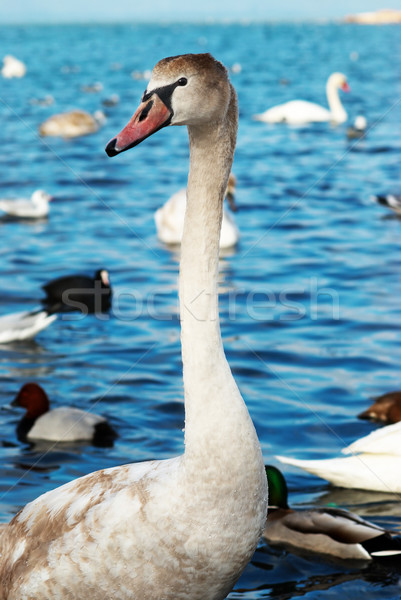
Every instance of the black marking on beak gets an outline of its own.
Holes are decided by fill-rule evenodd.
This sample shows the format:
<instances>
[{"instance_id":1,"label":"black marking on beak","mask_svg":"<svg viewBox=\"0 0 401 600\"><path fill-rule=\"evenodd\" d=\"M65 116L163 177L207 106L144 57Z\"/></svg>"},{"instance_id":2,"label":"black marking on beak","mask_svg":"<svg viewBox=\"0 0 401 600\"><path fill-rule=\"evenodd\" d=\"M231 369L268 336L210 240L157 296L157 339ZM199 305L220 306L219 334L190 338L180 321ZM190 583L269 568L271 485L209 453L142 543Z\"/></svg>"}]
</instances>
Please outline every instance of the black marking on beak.
<instances>
[{"instance_id":1,"label":"black marking on beak","mask_svg":"<svg viewBox=\"0 0 401 600\"><path fill-rule=\"evenodd\" d=\"M140 122L144 120L146 118L154 103L152 99L144 108L139 116L138 121Z\"/></svg>"}]
</instances>

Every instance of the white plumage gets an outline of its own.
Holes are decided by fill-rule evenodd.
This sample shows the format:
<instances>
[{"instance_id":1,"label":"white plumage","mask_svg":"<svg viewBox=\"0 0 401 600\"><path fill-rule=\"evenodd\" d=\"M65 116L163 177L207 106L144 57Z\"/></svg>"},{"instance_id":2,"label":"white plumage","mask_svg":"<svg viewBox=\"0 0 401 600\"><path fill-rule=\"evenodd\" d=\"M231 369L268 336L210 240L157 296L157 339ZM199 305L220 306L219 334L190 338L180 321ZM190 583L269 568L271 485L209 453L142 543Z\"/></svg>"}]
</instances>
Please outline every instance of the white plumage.
<instances>
[{"instance_id":1,"label":"white plumage","mask_svg":"<svg viewBox=\"0 0 401 600\"><path fill-rule=\"evenodd\" d=\"M24 63L18 59L11 55L6 55L3 59L3 66L1 71L3 78L20 78L26 75L26 67Z\"/></svg>"},{"instance_id":2,"label":"white plumage","mask_svg":"<svg viewBox=\"0 0 401 600\"><path fill-rule=\"evenodd\" d=\"M36 190L32 195L30 199L21 198L13 199L0 199L0 210L10 216L21 218L35 219L36 218L43 218L47 216L50 210L49 203L52 199L52 196L42 190Z\"/></svg>"},{"instance_id":3,"label":"white plumage","mask_svg":"<svg viewBox=\"0 0 401 600\"><path fill-rule=\"evenodd\" d=\"M281 456L277 457L281 462L296 466L331 482L340 487L362 489L393 493L401 493L401 480L400 476L401 462L401 421L376 430L346 447L341 452L347 456L329 459L311 460L302 460Z\"/></svg>"},{"instance_id":4,"label":"white plumage","mask_svg":"<svg viewBox=\"0 0 401 600\"><path fill-rule=\"evenodd\" d=\"M0 317L0 344L2 344L30 339L34 337L38 333L50 325L57 317L56 315L50 315L45 311L34 312L22 311L23 312L12 313Z\"/></svg>"},{"instance_id":5,"label":"white plumage","mask_svg":"<svg viewBox=\"0 0 401 600\"><path fill-rule=\"evenodd\" d=\"M184 187L170 197L166 203L156 211L154 216L158 237L163 243L177 245L181 243L184 226L185 214L187 199L187 193ZM220 236L220 248L224 249L232 247L236 245L239 239L239 231L232 214L223 208L223 214L221 231ZM235 176L231 172L226 193L230 206L234 207L232 198L234 197L236 182Z\"/></svg>"},{"instance_id":6,"label":"white plumage","mask_svg":"<svg viewBox=\"0 0 401 600\"><path fill-rule=\"evenodd\" d=\"M349 91L349 87L345 75L336 72L331 74L327 81L326 88L327 99L329 107L328 109L315 103L303 100L293 100L280 105L275 106L254 117L257 120L269 123L279 123L281 122L296 125L301 125L313 122L326 122L341 123L345 122L347 118L347 114L340 100L338 90Z\"/></svg>"}]
</instances>

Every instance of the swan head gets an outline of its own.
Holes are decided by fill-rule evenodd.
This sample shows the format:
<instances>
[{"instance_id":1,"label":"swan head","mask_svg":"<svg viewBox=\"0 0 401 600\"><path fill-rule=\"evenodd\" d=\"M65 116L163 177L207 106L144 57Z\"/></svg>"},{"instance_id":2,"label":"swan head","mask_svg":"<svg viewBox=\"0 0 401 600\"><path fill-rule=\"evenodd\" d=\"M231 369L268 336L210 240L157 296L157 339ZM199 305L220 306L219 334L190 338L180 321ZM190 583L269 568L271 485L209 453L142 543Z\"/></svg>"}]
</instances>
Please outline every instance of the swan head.
<instances>
[{"instance_id":1,"label":"swan head","mask_svg":"<svg viewBox=\"0 0 401 600\"><path fill-rule=\"evenodd\" d=\"M32 194L31 199L34 204L46 204L52 200L52 196L43 190L37 190Z\"/></svg>"},{"instance_id":2,"label":"swan head","mask_svg":"<svg viewBox=\"0 0 401 600\"><path fill-rule=\"evenodd\" d=\"M151 78L142 98L142 102L125 128L106 145L106 152L110 157L135 146L160 129L169 125L186 125L190 127L195 127L216 122L222 119L227 112L231 94L231 87L225 67L209 54L186 54L163 59L157 63L152 72Z\"/></svg>"},{"instance_id":3,"label":"swan head","mask_svg":"<svg viewBox=\"0 0 401 600\"><path fill-rule=\"evenodd\" d=\"M347 78L343 73L337 72L333 72L328 79L327 83L327 87L329 88L340 89L345 92L349 92L350 91L350 87L348 83Z\"/></svg>"}]
</instances>

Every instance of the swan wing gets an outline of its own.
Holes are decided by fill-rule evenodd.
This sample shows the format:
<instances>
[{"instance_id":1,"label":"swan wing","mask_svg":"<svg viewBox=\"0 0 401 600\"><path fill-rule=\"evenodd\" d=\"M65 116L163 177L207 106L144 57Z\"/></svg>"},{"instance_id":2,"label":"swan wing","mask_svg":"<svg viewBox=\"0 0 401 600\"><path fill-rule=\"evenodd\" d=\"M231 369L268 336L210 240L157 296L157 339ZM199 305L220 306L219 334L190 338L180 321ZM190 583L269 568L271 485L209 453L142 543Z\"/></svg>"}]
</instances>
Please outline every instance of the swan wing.
<instances>
[{"instance_id":1,"label":"swan wing","mask_svg":"<svg viewBox=\"0 0 401 600\"><path fill-rule=\"evenodd\" d=\"M260 115L256 116L257 120L273 123L277 123L282 122L292 124L304 124L310 122L323 122L330 121L331 117L331 114L329 110L315 103L302 100L295 100L271 108Z\"/></svg>"},{"instance_id":2,"label":"swan wing","mask_svg":"<svg viewBox=\"0 0 401 600\"><path fill-rule=\"evenodd\" d=\"M401 480L399 476L401 465L401 457L382 454L363 454L338 458L315 460L303 460L281 456L276 456L280 462L300 468L310 473L322 478L339 487L369 490L392 493L401 493Z\"/></svg>"},{"instance_id":3,"label":"swan wing","mask_svg":"<svg viewBox=\"0 0 401 600\"><path fill-rule=\"evenodd\" d=\"M387 454L401 457L401 421L396 423L379 428L375 430L366 436L357 440L342 450L344 454L364 453L381 454Z\"/></svg>"}]
</instances>

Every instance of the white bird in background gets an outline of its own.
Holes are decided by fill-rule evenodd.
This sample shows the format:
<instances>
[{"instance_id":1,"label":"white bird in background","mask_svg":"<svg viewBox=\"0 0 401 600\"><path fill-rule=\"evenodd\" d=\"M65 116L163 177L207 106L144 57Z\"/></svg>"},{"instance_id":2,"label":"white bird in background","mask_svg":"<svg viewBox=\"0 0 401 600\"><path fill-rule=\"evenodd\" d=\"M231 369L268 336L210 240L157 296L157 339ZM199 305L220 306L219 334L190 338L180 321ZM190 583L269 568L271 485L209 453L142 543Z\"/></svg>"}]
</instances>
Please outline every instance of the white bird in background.
<instances>
[{"instance_id":1,"label":"white bird in background","mask_svg":"<svg viewBox=\"0 0 401 600\"><path fill-rule=\"evenodd\" d=\"M32 219L44 218L48 215L50 208L49 203L52 199L51 195L42 190L36 190L32 195L30 199L21 198L15 199L0 199L0 210L12 217Z\"/></svg>"},{"instance_id":2,"label":"white bird in background","mask_svg":"<svg viewBox=\"0 0 401 600\"><path fill-rule=\"evenodd\" d=\"M57 317L56 315L50 315L45 311L24 311L8 314L0 317L0 344L4 344L8 343L21 341L34 338L35 335L50 325Z\"/></svg>"},{"instance_id":3,"label":"white bird in background","mask_svg":"<svg viewBox=\"0 0 401 600\"><path fill-rule=\"evenodd\" d=\"M20 78L26 75L26 67L24 63L18 59L11 55L6 55L3 59L3 66L1 71L3 78Z\"/></svg>"},{"instance_id":4,"label":"white bird in background","mask_svg":"<svg viewBox=\"0 0 401 600\"><path fill-rule=\"evenodd\" d=\"M336 458L315 460L302 460L281 456L277 457L281 462L295 466L329 481L333 484L340 487L370 490L391 493L401 493L401 421L397 423L383 427L356 441L341 451L345 456Z\"/></svg>"},{"instance_id":5,"label":"white bird in background","mask_svg":"<svg viewBox=\"0 0 401 600\"><path fill-rule=\"evenodd\" d=\"M267 483L261 450L255 429L225 357L218 316L218 292L219 238L224 195L234 155L238 118L236 94L223 65L208 54L173 56L157 63L140 105L129 123L106 147L108 155L113 156L138 144L150 135L166 125L187 125L190 143L190 166L187 191L187 208L181 249L179 289L185 406L185 452L178 457L110 468L81 477L41 496L21 510L10 523L0 529L0 578L3 583L3 596L10 600L78 598L132 600L224 600L253 555L264 528L267 509ZM154 148L148 144L142 151L152 154Z\"/></svg>"},{"instance_id":6,"label":"white bird in background","mask_svg":"<svg viewBox=\"0 0 401 600\"><path fill-rule=\"evenodd\" d=\"M166 203L156 211L154 215L158 238L163 242L169 244L181 244L184 225L185 214L187 199L187 193L185 187L170 197ZM228 211L223 208L223 212L222 225L219 244L222 249L229 248L235 246L239 239L239 231L233 217ZM226 192L226 198L232 211L236 211L235 201L234 200L236 183L236 179L233 173L230 174Z\"/></svg>"},{"instance_id":7,"label":"white bird in background","mask_svg":"<svg viewBox=\"0 0 401 600\"><path fill-rule=\"evenodd\" d=\"M344 123L347 119L347 114L341 102L339 95L339 89L345 92L350 91L346 76L341 73L336 72L331 74L327 81L326 88L327 99L329 107L328 109L315 103L303 100L293 100L280 105L275 106L254 117L257 120L269 123L284 123L296 125L301 125L313 122L331 122L337 124Z\"/></svg>"},{"instance_id":8,"label":"white bird in background","mask_svg":"<svg viewBox=\"0 0 401 600\"><path fill-rule=\"evenodd\" d=\"M348 128L346 133L348 139L360 139L366 136L367 121L363 115L358 115L355 119L354 124Z\"/></svg>"}]
</instances>

